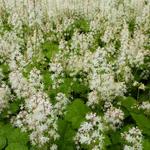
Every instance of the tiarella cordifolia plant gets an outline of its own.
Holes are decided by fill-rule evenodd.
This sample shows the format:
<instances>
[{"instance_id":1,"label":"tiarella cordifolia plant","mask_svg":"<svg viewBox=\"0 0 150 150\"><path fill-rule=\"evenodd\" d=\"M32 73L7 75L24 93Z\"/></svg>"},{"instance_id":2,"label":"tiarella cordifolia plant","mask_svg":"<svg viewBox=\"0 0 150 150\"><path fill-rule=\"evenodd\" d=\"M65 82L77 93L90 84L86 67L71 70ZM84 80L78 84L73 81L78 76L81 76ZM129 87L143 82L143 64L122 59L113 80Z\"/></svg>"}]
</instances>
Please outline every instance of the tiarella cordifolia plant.
<instances>
[{"instance_id":1,"label":"tiarella cordifolia plant","mask_svg":"<svg viewBox=\"0 0 150 150\"><path fill-rule=\"evenodd\" d=\"M0 0L0 149L13 150L74 150L78 149L89 150L150 150L150 0L44 0Z\"/></svg>"}]
</instances>

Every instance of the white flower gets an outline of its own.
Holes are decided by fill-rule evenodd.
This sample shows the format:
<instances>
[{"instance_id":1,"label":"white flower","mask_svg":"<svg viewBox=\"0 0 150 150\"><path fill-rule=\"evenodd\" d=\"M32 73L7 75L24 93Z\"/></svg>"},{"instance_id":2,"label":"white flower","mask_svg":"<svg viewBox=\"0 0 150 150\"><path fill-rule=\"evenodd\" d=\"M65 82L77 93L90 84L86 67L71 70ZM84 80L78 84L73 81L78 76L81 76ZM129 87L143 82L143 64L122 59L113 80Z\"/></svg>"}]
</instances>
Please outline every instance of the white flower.
<instances>
[{"instance_id":1,"label":"white flower","mask_svg":"<svg viewBox=\"0 0 150 150\"><path fill-rule=\"evenodd\" d=\"M144 90L145 90L145 85L141 83L141 86L140 84L139 89Z\"/></svg>"},{"instance_id":2,"label":"white flower","mask_svg":"<svg viewBox=\"0 0 150 150\"><path fill-rule=\"evenodd\" d=\"M139 83L136 81L134 81L133 86L137 86Z\"/></svg>"},{"instance_id":3,"label":"white flower","mask_svg":"<svg viewBox=\"0 0 150 150\"><path fill-rule=\"evenodd\" d=\"M3 109L8 107L8 103L10 98L10 93L11 95L9 87L7 85L3 84L0 86L0 114L3 110Z\"/></svg>"},{"instance_id":4,"label":"white flower","mask_svg":"<svg viewBox=\"0 0 150 150\"><path fill-rule=\"evenodd\" d=\"M128 132L126 132L122 133L122 137L126 140L127 143L132 144L132 146L125 145L124 148L126 150L126 149L129 150L127 149L131 150L129 149L133 150L131 149L136 150L142 150L143 149L142 146L142 142L143 138L142 133L139 128L135 127L131 127L133 128L130 128Z\"/></svg>"},{"instance_id":5,"label":"white flower","mask_svg":"<svg viewBox=\"0 0 150 150\"><path fill-rule=\"evenodd\" d=\"M113 106L109 108L108 109L105 113L104 116L104 120L105 118L106 122L108 122L113 129L119 128L121 125L124 118L124 114L122 110L114 107Z\"/></svg>"},{"instance_id":6,"label":"white flower","mask_svg":"<svg viewBox=\"0 0 150 150\"><path fill-rule=\"evenodd\" d=\"M89 93L88 96L88 100L87 105L90 106L96 104L98 104L98 99L99 99L97 91L93 91Z\"/></svg>"},{"instance_id":7,"label":"white flower","mask_svg":"<svg viewBox=\"0 0 150 150\"><path fill-rule=\"evenodd\" d=\"M57 150L57 145L55 144L53 144L50 149L51 150Z\"/></svg>"},{"instance_id":8,"label":"white flower","mask_svg":"<svg viewBox=\"0 0 150 150\"><path fill-rule=\"evenodd\" d=\"M96 145L94 146L97 146L100 150L103 146L103 141L104 139L103 132L105 128L101 118L102 117L96 116L96 114L91 113L86 115L86 120L88 121L83 122L80 126L80 128L79 128L77 133L74 139L76 144L77 144L78 147L79 145L78 146L79 142L81 144L91 145L94 148L92 144L95 143Z\"/></svg>"},{"instance_id":9,"label":"white flower","mask_svg":"<svg viewBox=\"0 0 150 150\"><path fill-rule=\"evenodd\" d=\"M54 105L55 113L59 115L62 115L65 109L68 104L69 103L70 103L69 99L67 98L65 94L61 93L57 93L56 98L56 104Z\"/></svg>"},{"instance_id":10,"label":"white flower","mask_svg":"<svg viewBox=\"0 0 150 150\"><path fill-rule=\"evenodd\" d=\"M139 109L141 109L147 112L150 112L150 102L149 101L146 101L142 102L142 103L139 107Z\"/></svg>"},{"instance_id":11,"label":"white flower","mask_svg":"<svg viewBox=\"0 0 150 150\"><path fill-rule=\"evenodd\" d=\"M43 136L43 138L41 135L40 140L41 145L45 144L49 139L49 138Z\"/></svg>"},{"instance_id":12,"label":"white flower","mask_svg":"<svg viewBox=\"0 0 150 150\"><path fill-rule=\"evenodd\" d=\"M63 70L63 69L60 63L50 63L50 71L51 71L58 74L59 75Z\"/></svg>"},{"instance_id":13,"label":"white flower","mask_svg":"<svg viewBox=\"0 0 150 150\"><path fill-rule=\"evenodd\" d=\"M40 70L36 69L38 68L33 68L30 72L29 78L29 82L33 85L31 86L37 87L39 87L43 88L41 83L42 79L42 76L40 74Z\"/></svg>"},{"instance_id":14,"label":"white flower","mask_svg":"<svg viewBox=\"0 0 150 150\"><path fill-rule=\"evenodd\" d=\"M135 150L134 147L126 145L124 146L124 150Z\"/></svg>"}]
</instances>

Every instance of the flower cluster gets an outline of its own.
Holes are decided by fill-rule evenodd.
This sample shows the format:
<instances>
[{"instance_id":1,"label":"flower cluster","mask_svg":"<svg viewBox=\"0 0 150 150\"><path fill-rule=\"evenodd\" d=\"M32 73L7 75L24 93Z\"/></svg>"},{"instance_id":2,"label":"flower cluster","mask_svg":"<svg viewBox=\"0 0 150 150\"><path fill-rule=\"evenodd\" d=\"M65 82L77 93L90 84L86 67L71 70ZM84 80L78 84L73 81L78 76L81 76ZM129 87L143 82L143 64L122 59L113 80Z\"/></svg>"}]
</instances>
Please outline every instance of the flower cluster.
<instances>
[{"instance_id":1,"label":"flower cluster","mask_svg":"<svg viewBox=\"0 0 150 150\"><path fill-rule=\"evenodd\" d=\"M150 102L149 101L146 101L142 102L141 106L140 104L138 108L144 111L149 114L150 112Z\"/></svg>"},{"instance_id":2,"label":"flower cluster","mask_svg":"<svg viewBox=\"0 0 150 150\"><path fill-rule=\"evenodd\" d=\"M50 67L49 71L52 72L51 79L52 79L54 83L53 82L53 87L54 89L58 87L59 87L60 83L64 82L63 81L62 76L63 78L63 69L61 64L56 62L57 63L50 63Z\"/></svg>"},{"instance_id":3,"label":"flower cluster","mask_svg":"<svg viewBox=\"0 0 150 150\"><path fill-rule=\"evenodd\" d=\"M3 84L0 86L0 114L4 108L8 107L8 102L10 99L10 93L11 95L9 87L7 85Z\"/></svg>"},{"instance_id":4,"label":"flower cluster","mask_svg":"<svg viewBox=\"0 0 150 150\"><path fill-rule=\"evenodd\" d=\"M55 96L56 102L55 106L54 104L54 110L57 112L54 112L58 115L63 115L64 111L66 108L66 107L70 102L68 98L67 98L65 94L61 93L57 93L56 98Z\"/></svg>"},{"instance_id":5,"label":"flower cluster","mask_svg":"<svg viewBox=\"0 0 150 150\"><path fill-rule=\"evenodd\" d=\"M42 77L40 72L41 71L35 68L33 68L30 73L29 78L29 82L35 87L40 87L42 90L43 86L41 82L42 82Z\"/></svg>"},{"instance_id":6,"label":"flower cluster","mask_svg":"<svg viewBox=\"0 0 150 150\"><path fill-rule=\"evenodd\" d=\"M95 113L91 113L86 115L86 121L82 123L75 137L75 142L77 145L77 149L80 149L80 144L83 145L88 145L92 150L96 150L104 148L103 147L104 142L104 138L105 138L103 133L105 129L105 127L103 121L101 117L96 115Z\"/></svg>"},{"instance_id":7,"label":"flower cluster","mask_svg":"<svg viewBox=\"0 0 150 150\"><path fill-rule=\"evenodd\" d=\"M142 150L142 141L143 137L140 129L136 127L132 127L128 132L124 132L122 135L123 139L124 138L128 145L126 145L124 146L124 150L128 150L132 149L137 150Z\"/></svg>"},{"instance_id":8,"label":"flower cluster","mask_svg":"<svg viewBox=\"0 0 150 150\"><path fill-rule=\"evenodd\" d=\"M112 106L109 108L108 108L104 115L104 118L106 122L110 124L111 128L113 128L115 131L115 129L120 127L122 124L122 122L124 118L124 114L122 110L114 107Z\"/></svg>"}]
</instances>

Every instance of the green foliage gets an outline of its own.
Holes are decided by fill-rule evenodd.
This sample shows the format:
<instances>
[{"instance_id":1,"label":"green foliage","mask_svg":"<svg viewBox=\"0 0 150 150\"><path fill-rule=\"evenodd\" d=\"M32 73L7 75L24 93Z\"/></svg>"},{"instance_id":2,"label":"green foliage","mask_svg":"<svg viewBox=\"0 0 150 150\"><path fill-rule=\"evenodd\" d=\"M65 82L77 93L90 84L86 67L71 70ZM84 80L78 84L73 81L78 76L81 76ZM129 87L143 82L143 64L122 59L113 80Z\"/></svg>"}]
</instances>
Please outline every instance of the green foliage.
<instances>
[{"instance_id":1,"label":"green foliage","mask_svg":"<svg viewBox=\"0 0 150 150\"><path fill-rule=\"evenodd\" d=\"M89 86L84 85L86 84L81 83L78 81L74 82L73 81L72 90L76 93L80 93L81 95L85 95L85 93L89 90L88 87Z\"/></svg>"},{"instance_id":2,"label":"green foliage","mask_svg":"<svg viewBox=\"0 0 150 150\"><path fill-rule=\"evenodd\" d=\"M71 122L73 128L76 129L80 126L81 122L84 121L86 113L89 112L89 108L84 104L82 100L78 99L74 100L67 108L67 112L65 116L65 120L69 122Z\"/></svg>"},{"instance_id":3,"label":"green foliage","mask_svg":"<svg viewBox=\"0 0 150 150\"><path fill-rule=\"evenodd\" d=\"M30 72L34 67L34 63L29 63L25 68L23 72L24 77L28 78Z\"/></svg>"},{"instance_id":4,"label":"green foliage","mask_svg":"<svg viewBox=\"0 0 150 150\"><path fill-rule=\"evenodd\" d=\"M58 48L58 44L53 42L47 42L49 41L46 42L42 44L42 48L44 56L50 60L51 60L52 57L57 53L59 49Z\"/></svg>"},{"instance_id":5,"label":"green foliage","mask_svg":"<svg viewBox=\"0 0 150 150\"><path fill-rule=\"evenodd\" d=\"M1 64L1 61L0 63L0 68L2 71L2 73L6 76L2 77L4 78L4 81L8 82L8 76L10 71L9 68L8 64L3 63L5 64ZM1 60L1 56L0 58ZM1 81L0 80L0 82L1 82Z\"/></svg>"},{"instance_id":6,"label":"green foliage","mask_svg":"<svg viewBox=\"0 0 150 150\"><path fill-rule=\"evenodd\" d=\"M13 26L11 26L13 25L9 23L9 19L10 13L5 9L4 9L1 7L2 10L0 15L1 19L0 29L1 27L0 34L4 35L2 34L6 31L11 31ZM1 32L2 29L3 32Z\"/></svg>"},{"instance_id":7,"label":"green foliage","mask_svg":"<svg viewBox=\"0 0 150 150\"><path fill-rule=\"evenodd\" d=\"M136 21L133 17L130 21L129 19L128 27L132 37L133 32L134 34L135 27L136 23L135 25Z\"/></svg>"},{"instance_id":8,"label":"green foliage","mask_svg":"<svg viewBox=\"0 0 150 150\"><path fill-rule=\"evenodd\" d=\"M138 126L143 132L145 134L149 135L150 137L150 119L145 116L142 114L131 113L132 116Z\"/></svg>"},{"instance_id":9,"label":"green foliage","mask_svg":"<svg viewBox=\"0 0 150 150\"><path fill-rule=\"evenodd\" d=\"M111 138L111 142L115 145L120 143L121 142L121 138L120 133L119 131L115 132L112 132L110 136Z\"/></svg>"},{"instance_id":10,"label":"green foliage","mask_svg":"<svg viewBox=\"0 0 150 150\"><path fill-rule=\"evenodd\" d=\"M0 114L0 119L3 120L4 118L4 121L7 117L8 119L8 115L10 117L13 115L15 115L19 112L20 108L20 104L24 101L19 99L14 99L14 101L10 101L8 107L5 108Z\"/></svg>"},{"instance_id":11,"label":"green foliage","mask_svg":"<svg viewBox=\"0 0 150 150\"><path fill-rule=\"evenodd\" d=\"M70 78L65 78L64 81L65 82L61 84L59 88L59 92L60 91L66 94L70 94L72 90L72 85L71 87L72 79Z\"/></svg>"},{"instance_id":12,"label":"green foliage","mask_svg":"<svg viewBox=\"0 0 150 150\"><path fill-rule=\"evenodd\" d=\"M48 71L44 71L43 76L43 81L45 89L45 90L49 90L47 89L51 86L52 82L51 78L50 77L50 72Z\"/></svg>"},{"instance_id":13,"label":"green foliage","mask_svg":"<svg viewBox=\"0 0 150 150\"><path fill-rule=\"evenodd\" d=\"M121 150L122 149L121 145L117 144L115 145L113 145L108 148L110 150ZM107 150L107 149L106 148L106 150Z\"/></svg>"},{"instance_id":14,"label":"green foliage","mask_svg":"<svg viewBox=\"0 0 150 150\"><path fill-rule=\"evenodd\" d=\"M6 138L2 136L0 136L0 149L2 149L6 146L7 142L6 143Z\"/></svg>"},{"instance_id":15,"label":"green foliage","mask_svg":"<svg viewBox=\"0 0 150 150\"><path fill-rule=\"evenodd\" d=\"M74 24L80 31L81 32L88 32L90 28L90 26L87 20L83 18L76 20Z\"/></svg>"},{"instance_id":16,"label":"green foliage","mask_svg":"<svg viewBox=\"0 0 150 150\"><path fill-rule=\"evenodd\" d=\"M149 136L150 136L150 119L146 116L138 109L137 108L138 103L134 98L130 97L126 97L126 98L119 99L121 100L121 104L124 108L125 106L126 111L127 109L129 113L129 117L132 118L135 123L135 125L139 127L142 131L144 135L145 134Z\"/></svg>"},{"instance_id":17,"label":"green foliage","mask_svg":"<svg viewBox=\"0 0 150 150\"><path fill-rule=\"evenodd\" d=\"M72 129L72 128L71 124L64 120L59 120L58 123L58 131L60 135L60 138L58 142L58 149L61 150L74 150L74 143L73 139L76 133L76 131Z\"/></svg>"},{"instance_id":18,"label":"green foliage","mask_svg":"<svg viewBox=\"0 0 150 150\"><path fill-rule=\"evenodd\" d=\"M14 102L10 103L9 108L9 110L11 114L15 114L19 111L20 107L20 100L15 100L17 101L12 101Z\"/></svg>"},{"instance_id":19,"label":"green foliage","mask_svg":"<svg viewBox=\"0 0 150 150\"><path fill-rule=\"evenodd\" d=\"M105 148L106 147L112 144L110 139L109 136L105 135L104 144Z\"/></svg>"},{"instance_id":20,"label":"green foliage","mask_svg":"<svg viewBox=\"0 0 150 150\"><path fill-rule=\"evenodd\" d=\"M145 139L143 143L143 150L149 150L150 148L150 139Z\"/></svg>"},{"instance_id":21,"label":"green foliage","mask_svg":"<svg viewBox=\"0 0 150 150\"><path fill-rule=\"evenodd\" d=\"M8 145L6 148L6 149L11 150L11 149L16 150L18 150L21 146L24 147L20 150L26 150L27 148L26 146L29 141L29 138L27 133L21 132L21 130L17 128L12 127L11 125L7 123L7 124L0 123L0 140L1 138L0 143L1 141L0 146L1 147L6 147L4 146Z\"/></svg>"},{"instance_id":22,"label":"green foliage","mask_svg":"<svg viewBox=\"0 0 150 150\"><path fill-rule=\"evenodd\" d=\"M12 143L7 146L9 147L6 147L6 150L28 150L28 147L19 143Z\"/></svg>"},{"instance_id":23,"label":"green foliage","mask_svg":"<svg viewBox=\"0 0 150 150\"><path fill-rule=\"evenodd\" d=\"M57 92L61 92L67 94L65 95L69 95L71 94L76 98L81 97L79 98L84 98L88 95L86 94L89 89L87 85L86 87L83 83L81 83L78 81L73 81L73 79L68 77L64 78L64 82L60 84L60 87L56 89L51 89L52 80L50 78L50 73L46 73L45 75L44 73L44 84L46 89L48 89L49 86L49 94L52 99L54 99L55 96Z\"/></svg>"},{"instance_id":24,"label":"green foliage","mask_svg":"<svg viewBox=\"0 0 150 150\"><path fill-rule=\"evenodd\" d=\"M3 73L5 73L5 74L9 72L9 66L6 64L1 64L0 67L1 69L2 67Z\"/></svg>"},{"instance_id":25,"label":"green foliage","mask_svg":"<svg viewBox=\"0 0 150 150\"><path fill-rule=\"evenodd\" d=\"M9 143L14 143L27 144L28 140L29 142L28 134L20 131L20 129L16 128L17 129L13 129L12 132L9 133L9 136L7 136L8 142Z\"/></svg>"},{"instance_id":26,"label":"green foliage","mask_svg":"<svg viewBox=\"0 0 150 150\"><path fill-rule=\"evenodd\" d=\"M121 101L121 105L126 108L129 112L134 110L138 110L135 108L137 106L137 102L134 98L130 97L125 97L127 98L122 98Z\"/></svg>"}]
</instances>

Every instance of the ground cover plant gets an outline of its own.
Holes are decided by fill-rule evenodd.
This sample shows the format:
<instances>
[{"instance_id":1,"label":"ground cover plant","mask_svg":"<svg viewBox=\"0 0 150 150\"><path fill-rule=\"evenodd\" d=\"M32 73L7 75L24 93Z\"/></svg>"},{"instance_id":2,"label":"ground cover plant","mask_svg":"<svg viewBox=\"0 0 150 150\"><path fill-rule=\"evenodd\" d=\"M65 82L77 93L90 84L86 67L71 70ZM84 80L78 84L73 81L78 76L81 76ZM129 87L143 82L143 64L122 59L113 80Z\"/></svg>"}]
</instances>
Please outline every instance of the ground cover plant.
<instances>
[{"instance_id":1,"label":"ground cover plant","mask_svg":"<svg viewBox=\"0 0 150 150\"><path fill-rule=\"evenodd\" d=\"M104 150L150 150L150 0L0 0L0 150Z\"/></svg>"}]
</instances>

